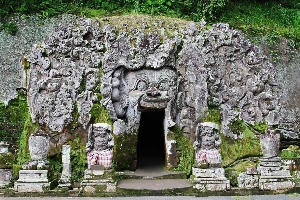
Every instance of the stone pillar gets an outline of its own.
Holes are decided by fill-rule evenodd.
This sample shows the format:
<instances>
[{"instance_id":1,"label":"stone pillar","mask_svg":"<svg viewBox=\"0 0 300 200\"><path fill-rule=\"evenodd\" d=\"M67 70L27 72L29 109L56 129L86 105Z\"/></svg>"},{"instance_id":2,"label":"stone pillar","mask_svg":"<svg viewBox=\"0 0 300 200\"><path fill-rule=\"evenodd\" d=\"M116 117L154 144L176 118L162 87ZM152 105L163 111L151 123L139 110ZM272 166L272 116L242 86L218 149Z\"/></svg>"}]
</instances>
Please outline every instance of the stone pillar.
<instances>
[{"instance_id":1,"label":"stone pillar","mask_svg":"<svg viewBox=\"0 0 300 200\"><path fill-rule=\"evenodd\" d=\"M8 151L8 143L4 142L0 142L0 187L2 187L9 184L11 182L12 176L12 169L13 155L9 152Z\"/></svg>"},{"instance_id":2,"label":"stone pillar","mask_svg":"<svg viewBox=\"0 0 300 200\"><path fill-rule=\"evenodd\" d=\"M65 188L70 188L71 186L71 146L69 145L63 145L62 148L62 160L63 168L61 178L60 178L58 187Z\"/></svg>"}]
</instances>

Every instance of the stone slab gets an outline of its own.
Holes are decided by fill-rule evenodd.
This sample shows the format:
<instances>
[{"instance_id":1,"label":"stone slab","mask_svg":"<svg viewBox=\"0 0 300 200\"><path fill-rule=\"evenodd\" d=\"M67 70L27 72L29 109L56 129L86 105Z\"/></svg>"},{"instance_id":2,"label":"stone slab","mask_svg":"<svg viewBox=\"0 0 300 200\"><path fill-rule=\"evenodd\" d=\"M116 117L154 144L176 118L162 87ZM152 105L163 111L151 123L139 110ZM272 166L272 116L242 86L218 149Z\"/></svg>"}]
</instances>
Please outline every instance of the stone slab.
<instances>
[{"instance_id":1,"label":"stone slab","mask_svg":"<svg viewBox=\"0 0 300 200\"><path fill-rule=\"evenodd\" d=\"M214 168L204 169L196 168L192 168L192 174L197 178L203 178L205 177L210 178L214 178L225 177L225 172L224 168Z\"/></svg>"},{"instance_id":2,"label":"stone slab","mask_svg":"<svg viewBox=\"0 0 300 200\"><path fill-rule=\"evenodd\" d=\"M273 182L269 179L260 179L259 182L259 188L262 190L275 190L273 191L280 190L286 190L291 189L295 187L295 183L291 180L289 180L278 182Z\"/></svg>"},{"instance_id":3,"label":"stone slab","mask_svg":"<svg viewBox=\"0 0 300 200\"><path fill-rule=\"evenodd\" d=\"M219 184L194 184L193 188L204 192L205 191L225 191L230 189L230 184L228 183L221 183Z\"/></svg>"},{"instance_id":4,"label":"stone slab","mask_svg":"<svg viewBox=\"0 0 300 200\"><path fill-rule=\"evenodd\" d=\"M22 182L37 183L42 182L40 183L47 182L48 182L48 180L47 176L48 170L20 170L19 173L19 178L18 182Z\"/></svg>"},{"instance_id":5,"label":"stone slab","mask_svg":"<svg viewBox=\"0 0 300 200\"><path fill-rule=\"evenodd\" d=\"M18 192L26 192L24 193L31 192L43 192L49 188L50 184L48 183L34 183L20 182L16 182L14 186L14 190Z\"/></svg>"},{"instance_id":6,"label":"stone slab","mask_svg":"<svg viewBox=\"0 0 300 200\"><path fill-rule=\"evenodd\" d=\"M12 178L12 171L13 173L12 169L0 169L0 187L4 186L10 183Z\"/></svg>"},{"instance_id":7,"label":"stone slab","mask_svg":"<svg viewBox=\"0 0 300 200\"><path fill-rule=\"evenodd\" d=\"M180 189L189 188L192 186L191 185L187 180L179 179L172 179L152 180L134 179L130 179L126 180L121 180L119 183L117 187L120 188L125 189L144 190L161 190L176 189Z\"/></svg>"},{"instance_id":8,"label":"stone slab","mask_svg":"<svg viewBox=\"0 0 300 200\"><path fill-rule=\"evenodd\" d=\"M252 188L258 188L259 184L258 186L259 179L258 175L249 175L248 172L244 172L240 174L239 175L237 179L238 180L238 184L239 188L247 188L245 189Z\"/></svg>"}]
</instances>

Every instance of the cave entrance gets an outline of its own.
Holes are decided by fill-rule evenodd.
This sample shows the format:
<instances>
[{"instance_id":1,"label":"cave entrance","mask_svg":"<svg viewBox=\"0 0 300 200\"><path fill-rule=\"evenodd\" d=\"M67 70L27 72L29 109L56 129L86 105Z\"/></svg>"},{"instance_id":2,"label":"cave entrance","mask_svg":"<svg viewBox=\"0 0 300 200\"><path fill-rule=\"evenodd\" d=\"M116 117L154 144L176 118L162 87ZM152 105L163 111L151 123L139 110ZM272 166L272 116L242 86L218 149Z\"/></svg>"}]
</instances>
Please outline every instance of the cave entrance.
<instances>
[{"instance_id":1,"label":"cave entrance","mask_svg":"<svg viewBox=\"0 0 300 200\"><path fill-rule=\"evenodd\" d=\"M164 125L165 111L148 111L146 112L142 112L141 115L140 126L138 135L137 156L137 166L139 169L163 167L165 163L165 144L164 129Z\"/></svg>"}]
</instances>

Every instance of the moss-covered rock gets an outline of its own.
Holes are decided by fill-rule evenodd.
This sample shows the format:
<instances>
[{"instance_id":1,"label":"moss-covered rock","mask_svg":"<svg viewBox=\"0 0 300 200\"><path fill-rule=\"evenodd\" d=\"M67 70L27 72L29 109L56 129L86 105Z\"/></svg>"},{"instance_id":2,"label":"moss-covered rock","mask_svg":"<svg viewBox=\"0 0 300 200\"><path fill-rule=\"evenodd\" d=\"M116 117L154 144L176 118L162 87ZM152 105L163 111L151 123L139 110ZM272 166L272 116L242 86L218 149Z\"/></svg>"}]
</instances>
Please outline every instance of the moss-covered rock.
<instances>
[{"instance_id":1,"label":"moss-covered rock","mask_svg":"<svg viewBox=\"0 0 300 200\"><path fill-rule=\"evenodd\" d=\"M172 136L172 140L173 139L176 141L177 149L180 149L180 153L179 162L177 168L174 169L178 171L183 171L187 173L187 175L191 175L193 166L195 161L195 155L193 146L189 139L190 138L185 137L182 130L179 127L175 126L170 130L175 134Z\"/></svg>"},{"instance_id":2,"label":"moss-covered rock","mask_svg":"<svg viewBox=\"0 0 300 200\"><path fill-rule=\"evenodd\" d=\"M290 145L287 149L283 149L281 153L281 158L284 159L299 159L300 157L300 147L295 145Z\"/></svg>"},{"instance_id":3,"label":"moss-covered rock","mask_svg":"<svg viewBox=\"0 0 300 200\"><path fill-rule=\"evenodd\" d=\"M257 166L257 163L256 163L252 161L243 161L245 162L241 162L234 166L226 168L225 171L225 175L230 181L230 183L232 187L236 187L238 186L237 177L238 177L240 173L247 171L247 168L252 168Z\"/></svg>"},{"instance_id":4,"label":"moss-covered rock","mask_svg":"<svg viewBox=\"0 0 300 200\"><path fill-rule=\"evenodd\" d=\"M261 156L262 154L260 145L260 141L258 135L240 119L235 119L230 125L230 127L234 133L239 134L237 133L242 134L243 137L240 139L233 139L222 134L221 133L222 140L221 149L221 153L223 162L223 166L225 166L225 167L229 165L235 161L243 158L257 156Z\"/></svg>"},{"instance_id":5,"label":"moss-covered rock","mask_svg":"<svg viewBox=\"0 0 300 200\"><path fill-rule=\"evenodd\" d=\"M115 144L114 146L113 165L113 169L117 171L129 169L134 168L134 166L132 166L133 162L133 161L137 159L137 149L138 135L133 133L131 134L125 134L117 136L118 135L114 135L114 140Z\"/></svg>"},{"instance_id":6,"label":"moss-covered rock","mask_svg":"<svg viewBox=\"0 0 300 200\"><path fill-rule=\"evenodd\" d=\"M13 159L13 154L9 152L4 154L0 153L0 169L8 169L12 168L13 161L14 157Z\"/></svg>"}]
</instances>

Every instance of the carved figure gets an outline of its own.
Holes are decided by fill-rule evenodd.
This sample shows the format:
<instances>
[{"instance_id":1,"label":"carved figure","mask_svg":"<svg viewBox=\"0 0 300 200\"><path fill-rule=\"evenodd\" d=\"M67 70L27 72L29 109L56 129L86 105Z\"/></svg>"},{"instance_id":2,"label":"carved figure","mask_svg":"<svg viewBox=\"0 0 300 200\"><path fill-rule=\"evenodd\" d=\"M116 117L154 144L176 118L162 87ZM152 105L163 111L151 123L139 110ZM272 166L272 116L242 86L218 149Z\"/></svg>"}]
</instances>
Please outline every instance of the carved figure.
<instances>
[{"instance_id":1,"label":"carved figure","mask_svg":"<svg viewBox=\"0 0 300 200\"><path fill-rule=\"evenodd\" d=\"M209 166L214 167L221 167L222 159L221 160L221 155L219 151L219 148L222 142L221 139L220 135L218 133L219 128L217 124L210 122L206 122L204 123L200 123L197 128L196 133L196 140L193 145L196 151L196 161L199 167L201 167L208 164Z\"/></svg>"},{"instance_id":2,"label":"carved figure","mask_svg":"<svg viewBox=\"0 0 300 200\"><path fill-rule=\"evenodd\" d=\"M112 164L113 151L114 139L112 135L110 134L111 132L111 126L105 123L96 123L98 124L94 124L90 125L88 136L88 142L86 146L87 148L88 156L87 154L88 165L88 169L90 169L91 165L103 165L105 170L106 169L110 169Z\"/></svg>"}]
</instances>

